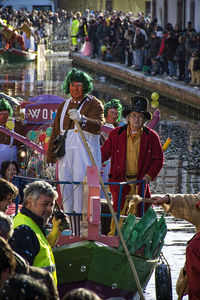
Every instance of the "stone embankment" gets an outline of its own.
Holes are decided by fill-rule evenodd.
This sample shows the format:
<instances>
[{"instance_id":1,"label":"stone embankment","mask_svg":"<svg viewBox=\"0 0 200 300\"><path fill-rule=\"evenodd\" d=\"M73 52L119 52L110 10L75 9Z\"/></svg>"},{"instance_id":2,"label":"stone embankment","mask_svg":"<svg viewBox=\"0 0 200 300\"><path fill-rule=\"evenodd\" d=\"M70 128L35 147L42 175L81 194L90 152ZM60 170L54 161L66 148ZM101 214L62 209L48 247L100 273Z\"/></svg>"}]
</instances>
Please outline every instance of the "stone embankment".
<instances>
[{"instance_id":1,"label":"stone embankment","mask_svg":"<svg viewBox=\"0 0 200 300\"><path fill-rule=\"evenodd\" d=\"M142 89L144 94L150 99L151 92L158 92L160 96L159 101L162 105L169 107L176 111L200 120L200 88L196 89L188 85L184 85L184 83L173 80L168 80L164 77L148 76L141 72L136 71L124 65L114 62L105 62L99 59L92 59L88 57L83 56L78 53L70 53L70 58L72 58L74 64L91 70L115 79L117 81L124 82L131 86L133 90L138 88Z\"/></svg>"}]
</instances>

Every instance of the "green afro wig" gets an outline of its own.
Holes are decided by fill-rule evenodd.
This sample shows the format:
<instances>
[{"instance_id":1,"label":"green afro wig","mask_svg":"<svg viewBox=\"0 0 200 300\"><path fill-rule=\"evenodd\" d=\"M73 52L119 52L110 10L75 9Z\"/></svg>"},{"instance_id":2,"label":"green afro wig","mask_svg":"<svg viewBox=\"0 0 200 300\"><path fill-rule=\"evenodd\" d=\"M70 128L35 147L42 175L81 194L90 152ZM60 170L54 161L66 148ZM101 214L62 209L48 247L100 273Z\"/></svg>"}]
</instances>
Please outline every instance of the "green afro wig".
<instances>
[{"instance_id":1,"label":"green afro wig","mask_svg":"<svg viewBox=\"0 0 200 300\"><path fill-rule=\"evenodd\" d=\"M116 99L112 99L104 105L104 116L106 117L108 113L108 109L115 108L118 110L118 117L117 121L119 122L121 118L122 112L123 109L121 104L120 101L121 100Z\"/></svg>"},{"instance_id":2,"label":"green afro wig","mask_svg":"<svg viewBox=\"0 0 200 300\"><path fill-rule=\"evenodd\" d=\"M83 93L84 95L89 93L91 92L93 88L93 84L92 83L93 79L86 73L82 71L80 71L75 68L73 68L68 74L65 79L65 80L61 86L61 89L64 90L65 94L69 94L70 93L70 89L69 87L71 82L82 82L83 84Z\"/></svg>"},{"instance_id":3,"label":"green afro wig","mask_svg":"<svg viewBox=\"0 0 200 300\"><path fill-rule=\"evenodd\" d=\"M9 112L10 118L13 114L13 111L11 106L8 101L3 98L0 100L0 111L9 110Z\"/></svg>"}]
</instances>

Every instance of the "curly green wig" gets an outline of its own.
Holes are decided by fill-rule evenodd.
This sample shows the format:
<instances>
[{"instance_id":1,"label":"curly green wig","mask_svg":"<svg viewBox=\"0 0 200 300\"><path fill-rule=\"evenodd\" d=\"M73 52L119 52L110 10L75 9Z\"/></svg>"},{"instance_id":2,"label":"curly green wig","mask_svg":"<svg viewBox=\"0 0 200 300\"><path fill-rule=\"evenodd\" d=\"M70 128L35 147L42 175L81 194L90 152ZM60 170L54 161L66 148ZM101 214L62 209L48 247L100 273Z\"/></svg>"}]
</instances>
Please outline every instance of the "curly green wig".
<instances>
[{"instance_id":1,"label":"curly green wig","mask_svg":"<svg viewBox=\"0 0 200 300\"><path fill-rule=\"evenodd\" d=\"M0 111L9 110L9 115L12 116L13 115L13 111L11 106L8 101L3 98L0 100Z\"/></svg>"},{"instance_id":2,"label":"curly green wig","mask_svg":"<svg viewBox=\"0 0 200 300\"><path fill-rule=\"evenodd\" d=\"M93 87L92 81L94 80L86 73L82 71L80 71L75 68L73 68L68 74L65 79L65 80L61 86L61 89L64 90L65 94L69 94L70 93L70 89L69 87L71 82L82 82L83 84L83 93L84 95L92 91Z\"/></svg>"},{"instance_id":3,"label":"curly green wig","mask_svg":"<svg viewBox=\"0 0 200 300\"><path fill-rule=\"evenodd\" d=\"M108 113L108 109L115 108L118 110L118 117L117 122L119 122L121 118L123 108L120 102L120 100L116 99L112 99L104 105L104 116L106 117Z\"/></svg>"}]
</instances>

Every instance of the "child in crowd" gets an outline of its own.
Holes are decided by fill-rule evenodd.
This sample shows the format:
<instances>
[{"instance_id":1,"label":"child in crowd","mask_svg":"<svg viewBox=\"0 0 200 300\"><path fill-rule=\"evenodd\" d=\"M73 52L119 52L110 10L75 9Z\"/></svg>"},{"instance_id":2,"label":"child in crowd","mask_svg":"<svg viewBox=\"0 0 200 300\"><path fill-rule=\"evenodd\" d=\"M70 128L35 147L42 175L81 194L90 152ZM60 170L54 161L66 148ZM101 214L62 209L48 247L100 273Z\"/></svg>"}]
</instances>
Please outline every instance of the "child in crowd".
<instances>
[{"instance_id":1,"label":"child in crowd","mask_svg":"<svg viewBox=\"0 0 200 300\"><path fill-rule=\"evenodd\" d=\"M161 65L159 61L159 60L154 57L154 58L151 59L151 64L152 62L151 69L151 75L156 76L154 75L159 75L159 77L162 73L162 70Z\"/></svg>"},{"instance_id":2,"label":"child in crowd","mask_svg":"<svg viewBox=\"0 0 200 300\"><path fill-rule=\"evenodd\" d=\"M199 55L197 49L195 49L192 51L192 55L189 62L188 69L191 73L191 81L190 85L195 86L196 88L196 86L200 87L200 60Z\"/></svg>"}]
</instances>

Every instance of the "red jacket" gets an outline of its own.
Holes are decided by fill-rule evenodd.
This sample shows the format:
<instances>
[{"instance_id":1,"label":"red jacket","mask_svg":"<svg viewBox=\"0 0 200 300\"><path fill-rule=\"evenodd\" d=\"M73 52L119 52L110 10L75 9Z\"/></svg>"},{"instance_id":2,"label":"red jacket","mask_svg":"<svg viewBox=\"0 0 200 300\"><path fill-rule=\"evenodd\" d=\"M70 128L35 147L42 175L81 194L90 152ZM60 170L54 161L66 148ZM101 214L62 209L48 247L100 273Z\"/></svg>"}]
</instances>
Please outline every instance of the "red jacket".
<instances>
[{"instance_id":1,"label":"red jacket","mask_svg":"<svg viewBox=\"0 0 200 300\"><path fill-rule=\"evenodd\" d=\"M200 232L193 237L191 241L189 241L186 251L186 269L188 280L188 290L189 300L199 300L200 298L200 285L199 281L200 277Z\"/></svg>"},{"instance_id":2,"label":"red jacket","mask_svg":"<svg viewBox=\"0 0 200 300\"><path fill-rule=\"evenodd\" d=\"M105 142L101 148L102 158L102 162L107 161L111 156L111 164L109 176L109 182L122 182L126 181L125 175L126 161L127 134L127 125L115 128L111 131L108 138ZM138 168L138 175L137 180L142 180L143 177L147 172L153 181L156 178L162 167L164 159L162 147L158 136L156 132L149 128L143 127L143 132L141 136L141 142L139 155ZM119 190L119 186L114 185L110 185L110 190L112 194L113 200L113 206L115 211L117 211L118 200ZM129 193L130 189L130 185L125 185L123 189L122 198L122 202L121 207L122 209L125 201L125 196ZM145 197L150 197L150 191L148 183L145 189ZM139 184L139 195L143 194L142 193L142 184ZM138 215L141 216L141 205L138 205ZM145 203L145 211L149 206L149 204Z\"/></svg>"}]
</instances>

